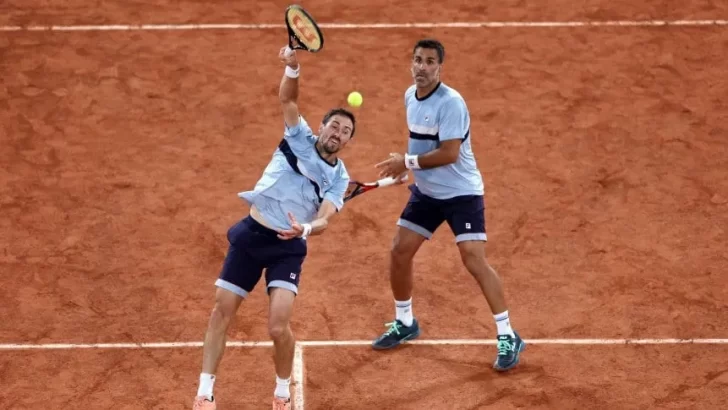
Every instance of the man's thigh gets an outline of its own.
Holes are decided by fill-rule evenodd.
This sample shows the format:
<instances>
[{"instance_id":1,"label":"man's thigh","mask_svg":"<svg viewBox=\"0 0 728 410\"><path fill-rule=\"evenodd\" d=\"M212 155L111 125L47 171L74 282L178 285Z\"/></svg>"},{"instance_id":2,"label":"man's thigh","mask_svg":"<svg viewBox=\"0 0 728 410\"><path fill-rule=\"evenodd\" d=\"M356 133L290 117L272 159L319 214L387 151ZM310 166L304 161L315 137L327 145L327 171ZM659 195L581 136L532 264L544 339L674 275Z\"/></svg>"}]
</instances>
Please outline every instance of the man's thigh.
<instances>
[{"instance_id":1,"label":"man's thigh","mask_svg":"<svg viewBox=\"0 0 728 410\"><path fill-rule=\"evenodd\" d=\"M265 275L267 290L270 295L271 289L278 288L286 289L297 295L302 271L302 267L307 254L307 247L305 239L295 238L290 240L281 240L275 247L275 252L272 248L267 256L268 261L266 265L266 275Z\"/></svg>"},{"instance_id":2,"label":"man's thigh","mask_svg":"<svg viewBox=\"0 0 728 410\"><path fill-rule=\"evenodd\" d=\"M418 192L417 187L410 187L411 193L410 197L397 222L398 226L406 228L419 234L427 239L430 239L439 226L445 221L445 216L438 201L433 199L426 198Z\"/></svg>"},{"instance_id":3,"label":"man's thigh","mask_svg":"<svg viewBox=\"0 0 728 410\"><path fill-rule=\"evenodd\" d=\"M445 210L445 215L447 222L455 236L456 243L464 241L487 241L485 214L485 209L483 196L470 195L455 198L448 200L448 204Z\"/></svg>"},{"instance_id":4,"label":"man's thigh","mask_svg":"<svg viewBox=\"0 0 728 410\"><path fill-rule=\"evenodd\" d=\"M247 298L250 292L252 292L262 276L263 267L260 263L254 256L250 254L250 249L241 248L231 245L228 249L221 271L218 278L215 283L217 287L222 288L234 293L243 298Z\"/></svg>"}]
</instances>

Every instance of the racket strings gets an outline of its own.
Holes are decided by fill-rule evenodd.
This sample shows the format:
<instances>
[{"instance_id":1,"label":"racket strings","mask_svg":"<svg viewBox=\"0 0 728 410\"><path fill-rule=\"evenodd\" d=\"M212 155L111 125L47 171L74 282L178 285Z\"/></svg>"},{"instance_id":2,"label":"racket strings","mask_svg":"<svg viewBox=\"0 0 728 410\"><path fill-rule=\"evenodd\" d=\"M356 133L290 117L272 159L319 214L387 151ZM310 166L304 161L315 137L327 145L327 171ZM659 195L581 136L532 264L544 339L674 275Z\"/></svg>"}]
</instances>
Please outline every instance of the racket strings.
<instances>
[{"instance_id":1,"label":"racket strings","mask_svg":"<svg viewBox=\"0 0 728 410\"><path fill-rule=\"evenodd\" d=\"M294 33L297 41L312 50L318 50L321 46L321 38L316 26L307 15L296 9L293 8L288 11L287 16L288 25L293 33Z\"/></svg>"}]
</instances>

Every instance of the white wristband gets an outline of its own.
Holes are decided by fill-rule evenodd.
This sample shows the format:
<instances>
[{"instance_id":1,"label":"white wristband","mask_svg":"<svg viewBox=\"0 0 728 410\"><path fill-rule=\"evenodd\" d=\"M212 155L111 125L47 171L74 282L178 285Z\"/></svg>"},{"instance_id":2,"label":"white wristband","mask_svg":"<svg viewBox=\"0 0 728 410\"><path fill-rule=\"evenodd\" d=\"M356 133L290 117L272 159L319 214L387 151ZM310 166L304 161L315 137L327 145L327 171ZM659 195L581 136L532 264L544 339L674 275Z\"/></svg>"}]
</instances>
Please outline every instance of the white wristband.
<instances>
[{"instance_id":1,"label":"white wristband","mask_svg":"<svg viewBox=\"0 0 728 410\"><path fill-rule=\"evenodd\" d=\"M414 169L420 169L420 167L418 161L418 157L417 155L413 155L405 154L404 159L406 168L411 170Z\"/></svg>"},{"instance_id":2,"label":"white wristband","mask_svg":"<svg viewBox=\"0 0 728 410\"><path fill-rule=\"evenodd\" d=\"M285 71L285 75L290 78L298 78L300 73L300 65L298 68L294 69L289 66L286 66Z\"/></svg>"},{"instance_id":3,"label":"white wristband","mask_svg":"<svg viewBox=\"0 0 728 410\"><path fill-rule=\"evenodd\" d=\"M305 223L301 225L303 229L303 232L301 236L302 238L306 238L311 232L312 230L312 228L311 224L307 223Z\"/></svg>"}]
</instances>

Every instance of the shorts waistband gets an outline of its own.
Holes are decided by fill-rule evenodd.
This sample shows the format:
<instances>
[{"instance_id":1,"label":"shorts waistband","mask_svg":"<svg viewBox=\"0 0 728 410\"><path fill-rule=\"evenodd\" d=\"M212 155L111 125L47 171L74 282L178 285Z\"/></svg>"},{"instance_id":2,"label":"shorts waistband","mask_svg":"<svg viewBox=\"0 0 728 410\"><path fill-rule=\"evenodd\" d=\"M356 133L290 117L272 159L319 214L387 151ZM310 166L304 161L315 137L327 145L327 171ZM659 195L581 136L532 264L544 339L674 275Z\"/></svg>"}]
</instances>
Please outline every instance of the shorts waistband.
<instances>
[{"instance_id":1,"label":"shorts waistband","mask_svg":"<svg viewBox=\"0 0 728 410\"><path fill-rule=\"evenodd\" d=\"M278 239L278 232L267 227L261 224L249 215L243 219L243 223L247 226L247 228L254 232L267 236Z\"/></svg>"},{"instance_id":2,"label":"shorts waistband","mask_svg":"<svg viewBox=\"0 0 728 410\"><path fill-rule=\"evenodd\" d=\"M460 195L444 199L440 199L432 197L423 193L415 184L412 184L407 187L415 196L421 200L432 203L437 204L448 204L461 203L462 201L475 200L479 200L485 197L482 195L474 195L470 194Z\"/></svg>"}]
</instances>

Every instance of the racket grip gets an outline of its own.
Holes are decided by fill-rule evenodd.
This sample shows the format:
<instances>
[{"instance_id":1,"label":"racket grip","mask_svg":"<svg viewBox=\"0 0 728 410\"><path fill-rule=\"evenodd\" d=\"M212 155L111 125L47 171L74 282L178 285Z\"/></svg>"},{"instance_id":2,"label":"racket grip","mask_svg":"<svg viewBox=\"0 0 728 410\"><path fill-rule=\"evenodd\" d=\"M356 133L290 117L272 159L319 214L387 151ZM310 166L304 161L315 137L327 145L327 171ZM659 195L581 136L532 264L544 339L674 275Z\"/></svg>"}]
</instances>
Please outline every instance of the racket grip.
<instances>
[{"instance_id":1,"label":"racket grip","mask_svg":"<svg viewBox=\"0 0 728 410\"><path fill-rule=\"evenodd\" d=\"M287 57L288 56L292 55L293 51L290 47L291 46L286 46L284 53Z\"/></svg>"},{"instance_id":2,"label":"racket grip","mask_svg":"<svg viewBox=\"0 0 728 410\"><path fill-rule=\"evenodd\" d=\"M393 177L388 177L386 178L380 179L378 182L380 187L384 187L389 186L395 184L396 179ZM406 175L400 180L403 181L407 181L408 179L408 175Z\"/></svg>"}]
</instances>

